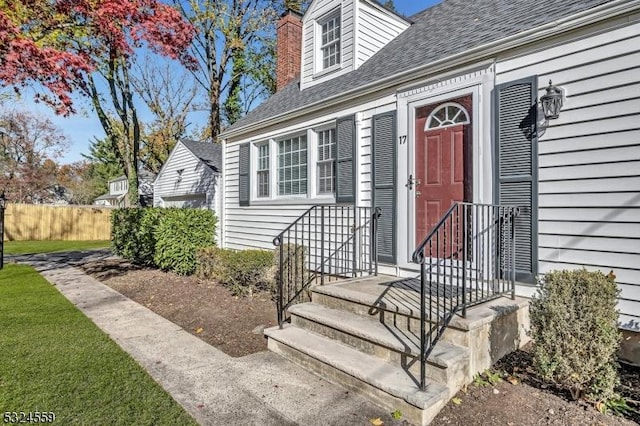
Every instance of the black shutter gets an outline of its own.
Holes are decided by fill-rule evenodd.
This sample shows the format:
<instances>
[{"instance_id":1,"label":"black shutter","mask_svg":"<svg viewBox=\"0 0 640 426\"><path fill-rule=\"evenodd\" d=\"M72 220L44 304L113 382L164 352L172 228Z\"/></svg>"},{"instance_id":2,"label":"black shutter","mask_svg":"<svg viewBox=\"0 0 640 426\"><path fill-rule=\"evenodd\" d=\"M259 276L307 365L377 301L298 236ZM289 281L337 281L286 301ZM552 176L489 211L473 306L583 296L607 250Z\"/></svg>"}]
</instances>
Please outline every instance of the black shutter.
<instances>
[{"instance_id":1,"label":"black shutter","mask_svg":"<svg viewBox=\"0 0 640 426\"><path fill-rule=\"evenodd\" d=\"M355 117L353 116L337 119L336 128L337 156L336 157L336 203L355 203L355 148L356 146Z\"/></svg>"},{"instance_id":2,"label":"black shutter","mask_svg":"<svg viewBox=\"0 0 640 426\"><path fill-rule=\"evenodd\" d=\"M249 206L250 198L250 143L246 143L239 146L239 206Z\"/></svg>"},{"instance_id":3,"label":"black shutter","mask_svg":"<svg viewBox=\"0 0 640 426\"><path fill-rule=\"evenodd\" d=\"M516 220L516 280L526 282L534 282L537 271L538 183L538 156L536 128L537 116L537 76L496 86L496 132L495 167L496 173L495 188L496 200L498 204L522 206L520 215Z\"/></svg>"},{"instance_id":4,"label":"black shutter","mask_svg":"<svg viewBox=\"0 0 640 426\"><path fill-rule=\"evenodd\" d=\"M396 246L395 229L396 207L396 111L376 115L372 119L372 169L373 191L373 206L382 208L382 212L378 226L377 244L379 260L383 262L396 263Z\"/></svg>"}]
</instances>

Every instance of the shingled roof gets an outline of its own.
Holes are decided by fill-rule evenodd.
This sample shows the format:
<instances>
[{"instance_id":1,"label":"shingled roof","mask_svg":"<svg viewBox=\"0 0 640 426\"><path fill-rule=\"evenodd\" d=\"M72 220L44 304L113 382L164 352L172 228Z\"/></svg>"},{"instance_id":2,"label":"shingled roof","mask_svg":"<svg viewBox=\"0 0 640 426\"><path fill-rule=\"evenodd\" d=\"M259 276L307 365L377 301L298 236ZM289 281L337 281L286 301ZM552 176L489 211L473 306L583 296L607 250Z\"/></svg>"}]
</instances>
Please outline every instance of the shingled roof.
<instances>
[{"instance_id":1,"label":"shingled roof","mask_svg":"<svg viewBox=\"0 0 640 426\"><path fill-rule=\"evenodd\" d=\"M373 56L358 69L301 91L297 80L291 83L276 93L224 132L236 131L279 115L296 110L334 96L351 92L355 88L391 77L400 72L429 64L489 43L494 42L604 4L612 0L472 0L446 0L411 17L412 25Z\"/></svg>"},{"instance_id":2,"label":"shingled roof","mask_svg":"<svg viewBox=\"0 0 640 426\"><path fill-rule=\"evenodd\" d=\"M194 155L214 170L219 172L222 168L222 148L220 144L216 143L194 141L192 140L182 140L182 142L186 148L190 150Z\"/></svg>"}]
</instances>

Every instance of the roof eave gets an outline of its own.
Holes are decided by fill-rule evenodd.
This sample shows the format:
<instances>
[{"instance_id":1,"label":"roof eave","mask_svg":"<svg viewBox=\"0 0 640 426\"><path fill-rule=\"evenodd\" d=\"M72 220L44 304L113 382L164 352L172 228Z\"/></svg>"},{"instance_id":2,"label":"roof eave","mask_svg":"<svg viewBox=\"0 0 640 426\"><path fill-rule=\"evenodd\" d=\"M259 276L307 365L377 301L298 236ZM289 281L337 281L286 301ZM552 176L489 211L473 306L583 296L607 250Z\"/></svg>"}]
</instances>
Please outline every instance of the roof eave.
<instances>
[{"instance_id":1,"label":"roof eave","mask_svg":"<svg viewBox=\"0 0 640 426\"><path fill-rule=\"evenodd\" d=\"M615 0L609 3L557 20L548 23L520 33L464 51L454 55L389 76L310 104L230 131L221 133L220 137L224 140L236 137L285 120L292 119L338 104L349 98L353 98L356 93L358 97L365 96L380 91L405 84L414 79L422 72L427 70L431 73L435 73L485 59L507 50L546 39L553 36L607 19L622 15L640 8L640 2L625 0Z\"/></svg>"}]
</instances>

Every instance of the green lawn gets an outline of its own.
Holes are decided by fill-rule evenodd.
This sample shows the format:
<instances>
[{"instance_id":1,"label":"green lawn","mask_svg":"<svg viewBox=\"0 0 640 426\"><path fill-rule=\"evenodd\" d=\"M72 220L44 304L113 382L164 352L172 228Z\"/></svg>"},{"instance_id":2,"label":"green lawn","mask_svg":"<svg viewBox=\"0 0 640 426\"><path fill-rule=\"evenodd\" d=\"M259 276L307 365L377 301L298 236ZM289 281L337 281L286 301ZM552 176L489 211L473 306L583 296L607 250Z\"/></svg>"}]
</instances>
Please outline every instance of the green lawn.
<instances>
[{"instance_id":1,"label":"green lawn","mask_svg":"<svg viewBox=\"0 0 640 426\"><path fill-rule=\"evenodd\" d=\"M188 425L197 423L128 355L124 352L86 317L61 295L56 289L29 266L19 265L7 265L0 272L0 416L8 411L23 412L43 411L56 413L56 424Z\"/></svg>"},{"instance_id":2,"label":"green lawn","mask_svg":"<svg viewBox=\"0 0 640 426\"><path fill-rule=\"evenodd\" d=\"M110 241L4 241L4 253L8 255L46 253L68 251L74 251L99 248L108 248L110 245Z\"/></svg>"}]
</instances>

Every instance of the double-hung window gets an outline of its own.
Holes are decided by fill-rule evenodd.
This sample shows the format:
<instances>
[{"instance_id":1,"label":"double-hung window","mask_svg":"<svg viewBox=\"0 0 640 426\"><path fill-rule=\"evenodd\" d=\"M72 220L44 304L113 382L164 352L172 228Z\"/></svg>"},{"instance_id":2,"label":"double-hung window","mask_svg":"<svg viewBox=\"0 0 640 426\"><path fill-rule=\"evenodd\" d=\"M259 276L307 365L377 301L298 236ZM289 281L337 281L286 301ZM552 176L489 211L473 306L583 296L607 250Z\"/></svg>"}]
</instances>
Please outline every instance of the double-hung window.
<instances>
[{"instance_id":1,"label":"double-hung window","mask_svg":"<svg viewBox=\"0 0 640 426\"><path fill-rule=\"evenodd\" d=\"M341 17L340 12L336 12L323 21L319 21L320 31L320 48L322 63L322 70L330 68L336 65L340 64L341 44Z\"/></svg>"},{"instance_id":2,"label":"double-hung window","mask_svg":"<svg viewBox=\"0 0 640 426\"><path fill-rule=\"evenodd\" d=\"M336 169L335 165L336 151L335 129L322 130L317 132L317 194L322 195L333 194L335 190L335 173Z\"/></svg>"},{"instance_id":3,"label":"double-hung window","mask_svg":"<svg viewBox=\"0 0 640 426\"><path fill-rule=\"evenodd\" d=\"M270 166L269 143L264 143L257 146L258 161L257 162L257 198L265 198L270 196L270 181L269 172Z\"/></svg>"},{"instance_id":4,"label":"double-hung window","mask_svg":"<svg viewBox=\"0 0 640 426\"><path fill-rule=\"evenodd\" d=\"M307 162L307 134L287 138L278 141L278 195L282 196L307 194L308 183Z\"/></svg>"},{"instance_id":5,"label":"double-hung window","mask_svg":"<svg viewBox=\"0 0 640 426\"><path fill-rule=\"evenodd\" d=\"M312 199L317 199L323 202L332 202L336 191L336 162L337 150L336 129L333 124L325 123L317 127L302 129L298 132L280 136L254 143L251 149L253 160L252 165L253 181L253 188L250 194L253 200L265 203L272 201L293 202L307 202Z\"/></svg>"}]
</instances>

